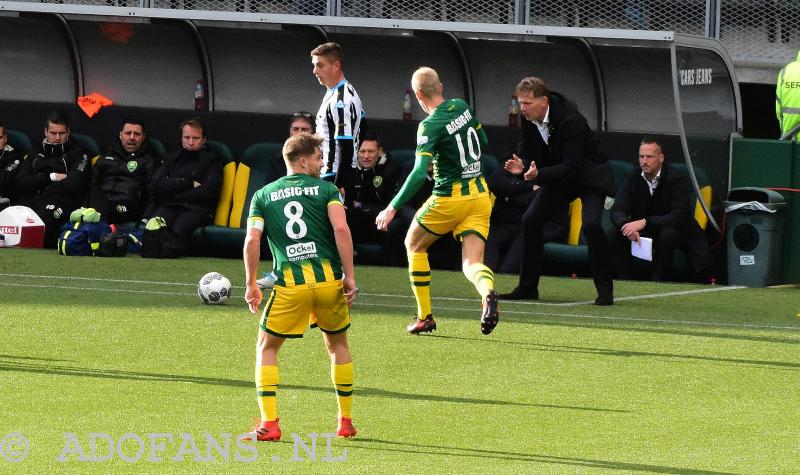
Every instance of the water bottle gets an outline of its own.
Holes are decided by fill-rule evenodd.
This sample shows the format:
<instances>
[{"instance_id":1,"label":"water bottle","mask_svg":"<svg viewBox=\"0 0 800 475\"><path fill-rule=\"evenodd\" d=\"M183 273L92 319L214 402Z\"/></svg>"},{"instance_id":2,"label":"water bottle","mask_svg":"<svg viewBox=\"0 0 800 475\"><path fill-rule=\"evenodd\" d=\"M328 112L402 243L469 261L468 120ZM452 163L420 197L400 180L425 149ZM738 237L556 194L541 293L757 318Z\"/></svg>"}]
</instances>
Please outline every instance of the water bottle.
<instances>
[{"instance_id":1,"label":"water bottle","mask_svg":"<svg viewBox=\"0 0 800 475\"><path fill-rule=\"evenodd\" d=\"M412 92L410 89L406 89L402 105L403 116L403 121L412 121L412 105L411 100Z\"/></svg>"},{"instance_id":2,"label":"water bottle","mask_svg":"<svg viewBox=\"0 0 800 475\"><path fill-rule=\"evenodd\" d=\"M511 95L511 102L509 108L509 116L508 123L509 127L518 127L519 109L519 104L515 95Z\"/></svg>"},{"instance_id":3,"label":"water bottle","mask_svg":"<svg viewBox=\"0 0 800 475\"><path fill-rule=\"evenodd\" d=\"M195 107L195 111L199 112L205 110L204 89L204 84L202 79L198 79L195 85L194 94Z\"/></svg>"}]
</instances>

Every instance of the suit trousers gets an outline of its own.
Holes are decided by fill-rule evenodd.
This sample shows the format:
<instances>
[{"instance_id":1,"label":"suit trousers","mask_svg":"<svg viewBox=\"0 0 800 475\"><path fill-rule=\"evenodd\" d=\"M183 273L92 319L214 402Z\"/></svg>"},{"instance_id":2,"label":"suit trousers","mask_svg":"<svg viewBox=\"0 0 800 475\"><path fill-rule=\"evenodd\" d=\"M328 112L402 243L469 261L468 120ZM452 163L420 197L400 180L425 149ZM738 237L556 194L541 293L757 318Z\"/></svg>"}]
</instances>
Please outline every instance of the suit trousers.
<instances>
[{"instance_id":1,"label":"suit trousers","mask_svg":"<svg viewBox=\"0 0 800 475\"><path fill-rule=\"evenodd\" d=\"M604 194L578 185L571 187L559 187L551 185L543 185L523 216L523 246L519 280L520 287L532 289L537 289L542 272L544 240L543 231L546 222L554 212L579 197L582 201L582 229L588 246L592 275L598 295L611 296L613 291L611 253L601 221L605 200Z\"/></svg>"}]
</instances>

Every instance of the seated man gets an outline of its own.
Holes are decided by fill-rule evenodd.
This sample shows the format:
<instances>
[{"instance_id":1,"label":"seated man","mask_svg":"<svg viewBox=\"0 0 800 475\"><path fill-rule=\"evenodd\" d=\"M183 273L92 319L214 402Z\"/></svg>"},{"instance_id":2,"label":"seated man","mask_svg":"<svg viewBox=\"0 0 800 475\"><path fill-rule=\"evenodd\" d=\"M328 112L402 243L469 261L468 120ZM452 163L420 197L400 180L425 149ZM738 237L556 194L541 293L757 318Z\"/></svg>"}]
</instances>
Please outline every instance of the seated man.
<instances>
[{"instance_id":1,"label":"seated man","mask_svg":"<svg viewBox=\"0 0 800 475\"><path fill-rule=\"evenodd\" d=\"M340 184L343 190L345 200L347 220L353 234L355 243L383 243L387 238L387 233L378 231L375 226L375 219L380 211L387 206L397 191L402 173L401 167L386 154L377 136L368 132L362 140L358 152L358 160L356 169L342 178Z\"/></svg>"},{"instance_id":2,"label":"seated man","mask_svg":"<svg viewBox=\"0 0 800 475\"><path fill-rule=\"evenodd\" d=\"M663 281L672 279L671 269L675 249L681 247L686 249L695 271L701 273L708 270L712 262L709 246L704 234L690 212L690 187L686 177L675 172L664 160L661 143L656 139L644 136L639 147L639 162L641 171L637 170L630 174L618 192L611 210L612 227L607 232L612 250L612 254L619 278L628 280L636 278L631 250L631 241L639 241L640 237L649 237L653 239L652 281Z\"/></svg>"},{"instance_id":3,"label":"seated man","mask_svg":"<svg viewBox=\"0 0 800 475\"><path fill-rule=\"evenodd\" d=\"M149 185L159 161L154 153L150 150L145 132L143 119L138 118L124 119L119 135L115 140L111 152L98 160L92 168L92 173L89 202L89 206L98 211L105 222L117 224L138 221L153 210Z\"/></svg>"},{"instance_id":4,"label":"seated man","mask_svg":"<svg viewBox=\"0 0 800 475\"><path fill-rule=\"evenodd\" d=\"M13 197L14 179L21 165L24 158L22 154L15 150L8 142L5 125L0 121L0 210L9 205L9 201L13 201Z\"/></svg>"},{"instance_id":5,"label":"seated man","mask_svg":"<svg viewBox=\"0 0 800 475\"><path fill-rule=\"evenodd\" d=\"M151 182L152 193L156 204L151 217L162 217L166 227L176 239L180 246L179 253L182 254L191 234L197 229L212 222L223 180L223 164L214 151L205 147L206 139L205 125L200 118L192 118L181 123L181 149L168 155L166 161L155 173ZM153 229L152 225L148 222L148 229Z\"/></svg>"},{"instance_id":6,"label":"seated man","mask_svg":"<svg viewBox=\"0 0 800 475\"><path fill-rule=\"evenodd\" d=\"M299 111L292 114L289 124L289 138L302 133L313 133L315 129L315 123L313 115L309 112L305 111ZM287 175L287 169L282 154L282 150L279 149L271 159L269 171L266 184L270 183Z\"/></svg>"},{"instance_id":7,"label":"seated man","mask_svg":"<svg viewBox=\"0 0 800 475\"><path fill-rule=\"evenodd\" d=\"M514 274L518 272L522 249L522 217L538 191L538 186L508 172L500 167L486 180L495 197L491 218L491 231L487 239L485 251L485 264L496 272ZM543 242L565 242L569 229L569 205L562 205L560 210L552 215L545 223L543 230Z\"/></svg>"},{"instance_id":8,"label":"seated man","mask_svg":"<svg viewBox=\"0 0 800 475\"><path fill-rule=\"evenodd\" d=\"M22 165L14 181L14 189L17 199L16 204L29 207L40 216L45 225L44 247L55 248L61 226L68 221L71 212L80 207L86 197L88 190L92 159L88 151L70 137L70 127L66 116L60 112L52 112L47 118L44 131L45 137L41 145L41 149L29 155Z\"/></svg>"}]
</instances>

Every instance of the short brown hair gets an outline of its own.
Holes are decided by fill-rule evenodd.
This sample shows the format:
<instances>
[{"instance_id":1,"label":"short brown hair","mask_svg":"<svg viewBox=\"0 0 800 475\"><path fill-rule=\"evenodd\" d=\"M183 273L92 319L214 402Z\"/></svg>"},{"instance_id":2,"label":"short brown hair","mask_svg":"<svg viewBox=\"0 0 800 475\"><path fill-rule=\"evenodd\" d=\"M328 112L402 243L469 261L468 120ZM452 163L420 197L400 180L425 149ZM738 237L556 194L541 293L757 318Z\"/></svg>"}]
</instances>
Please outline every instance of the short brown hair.
<instances>
[{"instance_id":1,"label":"short brown hair","mask_svg":"<svg viewBox=\"0 0 800 475\"><path fill-rule=\"evenodd\" d=\"M323 56L327 59L331 61L338 61L342 62L343 58L343 54L342 49L337 43L333 42L328 42L320 45L313 49L310 53L311 56Z\"/></svg>"},{"instance_id":2,"label":"short brown hair","mask_svg":"<svg viewBox=\"0 0 800 475\"><path fill-rule=\"evenodd\" d=\"M182 129L187 125L193 128L201 130L202 138L206 138L206 128L204 123L201 118L197 117L193 117L182 122L180 126L180 132L182 135Z\"/></svg>"},{"instance_id":3,"label":"short brown hair","mask_svg":"<svg viewBox=\"0 0 800 475\"><path fill-rule=\"evenodd\" d=\"M550 92L547 85L543 79L536 77L525 77L516 86L516 92L529 93L533 93L534 98L535 97L549 96Z\"/></svg>"},{"instance_id":4,"label":"short brown hair","mask_svg":"<svg viewBox=\"0 0 800 475\"><path fill-rule=\"evenodd\" d=\"M316 135L303 132L292 137L288 138L285 142L282 150L282 154L285 160L289 162L296 162L299 158L304 157L312 156L315 152L321 146L323 139Z\"/></svg>"},{"instance_id":5,"label":"short brown hair","mask_svg":"<svg viewBox=\"0 0 800 475\"><path fill-rule=\"evenodd\" d=\"M442 85L439 79L438 73L433 69L429 67L420 67L413 73L411 81L412 87L415 91L419 91L424 97L431 98L442 93Z\"/></svg>"}]
</instances>

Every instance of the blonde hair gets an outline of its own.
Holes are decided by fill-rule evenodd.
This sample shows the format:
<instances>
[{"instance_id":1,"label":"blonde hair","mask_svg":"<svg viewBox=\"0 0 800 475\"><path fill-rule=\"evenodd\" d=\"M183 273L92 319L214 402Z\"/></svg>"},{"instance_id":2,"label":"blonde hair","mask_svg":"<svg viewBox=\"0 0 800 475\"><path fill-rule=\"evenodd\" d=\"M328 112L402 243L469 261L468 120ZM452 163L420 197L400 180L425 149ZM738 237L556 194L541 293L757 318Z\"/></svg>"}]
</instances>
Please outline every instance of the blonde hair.
<instances>
[{"instance_id":1,"label":"blonde hair","mask_svg":"<svg viewBox=\"0 0 800 475\"><path fill-rule=\"evenodd\" d=\"M442 94L442 85L439 79L438 73L433 69L429 67L420 67L413 73L411 81L412 88L416 91L419 91L424 97L429 98Z\"/></svg>"}]
</instances>

